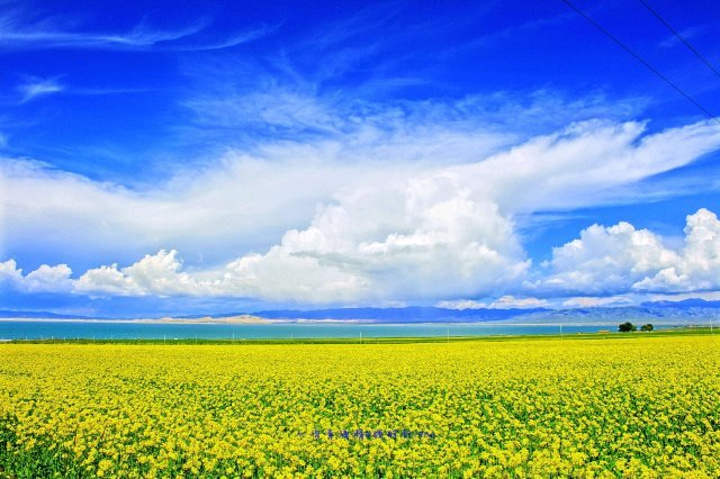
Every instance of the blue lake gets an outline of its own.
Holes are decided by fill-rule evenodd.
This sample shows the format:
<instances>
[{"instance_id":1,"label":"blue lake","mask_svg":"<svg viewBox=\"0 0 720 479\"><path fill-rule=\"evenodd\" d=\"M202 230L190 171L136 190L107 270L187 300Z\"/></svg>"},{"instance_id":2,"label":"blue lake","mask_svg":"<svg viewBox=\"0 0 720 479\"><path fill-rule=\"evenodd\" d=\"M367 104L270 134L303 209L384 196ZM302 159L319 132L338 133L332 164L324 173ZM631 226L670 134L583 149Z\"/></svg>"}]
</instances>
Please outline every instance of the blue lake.
<instances>
[{"instance_id":1,"label":"blue lake","mask_svg":"<svg viewBox=\"0 0 720 479\"><path fill-rule=\"evenodd\" d=\"M405 324L401 325L302 323L243 325L213 324L156 324L117 322L30 321L0 321L0 339L72 339L76 338L91 339L229 339L291 339L314 338L361 338L400 337L467 336L560 334L559 326L541 325L512 325L492 323L472 324ZM576 326L564 325L562 329L564 334L586 333L616 328L608 326Z\"/></svg>"}]
</instances>

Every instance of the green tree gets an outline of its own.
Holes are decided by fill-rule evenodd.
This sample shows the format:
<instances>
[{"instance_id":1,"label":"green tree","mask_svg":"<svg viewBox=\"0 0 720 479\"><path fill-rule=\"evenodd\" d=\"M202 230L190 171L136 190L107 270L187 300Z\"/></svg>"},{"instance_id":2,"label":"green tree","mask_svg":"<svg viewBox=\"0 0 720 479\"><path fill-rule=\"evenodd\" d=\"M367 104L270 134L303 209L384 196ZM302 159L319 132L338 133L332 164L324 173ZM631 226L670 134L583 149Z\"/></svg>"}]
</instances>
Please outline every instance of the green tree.
<instances>
[{"instance_id":1,"label":"green tree","mask_svg":"<svg viewBox=\"0 0 720 479\"><path fill-rule=\"evenodd\" d=\"M618 330L620 332L633 332L637 330L637 327L630 322L626 322L619 325Z\"/></svg>"},{"instance_id":2,"label":"green tree","mask_svg":"<svg viewBox=\"0 0 720 479\"><path fill-rule=\"evenodd\" d=\"M645 332L649 332L654 330L654 326L652 324L648 323L649 324L646 324L641 327L641 331Z\"/></svg>"}]
</instances>

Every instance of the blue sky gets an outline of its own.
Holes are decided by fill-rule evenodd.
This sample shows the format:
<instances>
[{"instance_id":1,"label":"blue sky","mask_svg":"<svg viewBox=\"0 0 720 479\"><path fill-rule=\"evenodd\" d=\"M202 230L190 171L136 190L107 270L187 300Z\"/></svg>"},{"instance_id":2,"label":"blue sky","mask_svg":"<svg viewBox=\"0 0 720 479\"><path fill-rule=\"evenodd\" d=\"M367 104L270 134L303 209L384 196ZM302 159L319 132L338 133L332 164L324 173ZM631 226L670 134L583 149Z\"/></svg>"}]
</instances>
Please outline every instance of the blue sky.
<instances>
[{"instance_id":1,"label":"blue sky","mask_svg":"<svg viewBox=\"0 0 720 479\"><path fill-rule=\"evenodd\" d=\"M0 307L113 316L207 313L286 307L435 304L451 307L569 306L635 303L653 298L720 297L720 123L712 120L559 0L548 2L330 2L265 4L254 2L0 2ZM576 5L715 115L720 115L720 80L639 2L576 0ZM714 66L720 69L720 5L710 0L684 5L670 0L654 0L650 4Z\"/></svg>"}]
</instances>

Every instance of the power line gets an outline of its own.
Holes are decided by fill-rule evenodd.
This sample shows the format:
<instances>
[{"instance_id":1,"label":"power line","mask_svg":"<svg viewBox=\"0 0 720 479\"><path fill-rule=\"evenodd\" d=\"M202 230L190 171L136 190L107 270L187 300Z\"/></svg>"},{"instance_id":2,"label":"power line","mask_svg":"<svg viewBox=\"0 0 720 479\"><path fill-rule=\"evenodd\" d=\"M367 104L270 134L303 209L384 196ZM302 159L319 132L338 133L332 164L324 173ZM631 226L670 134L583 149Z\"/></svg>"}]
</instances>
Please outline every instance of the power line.
<instances>
[{"instance_id":1,"label":"power line","mask_svg":"<svg viewBox=\"0 0 720 479\"><path fill-rule=\"evenodd\" d=\"M644 0L639 0L645 7L651 13L675 36L713 72L720 78L720 72L696 49L691 45L689 41L676 30L656 11Z\"/></svg>"},{"instance_id":2,"label":"power line","mask_svg":"<svg viewBox=\"0 0 720 479\"><path fill-rule=\"evenodd\" d=\"M590 23L597 29L610 38L614 42L649 70L665 82L684 97L697 108L710 118L720 124L720 120L667 77L649 63L638 54L628 47L606 29L568 0L561 0L567 5Z\"/></svg>"}]
</instances>

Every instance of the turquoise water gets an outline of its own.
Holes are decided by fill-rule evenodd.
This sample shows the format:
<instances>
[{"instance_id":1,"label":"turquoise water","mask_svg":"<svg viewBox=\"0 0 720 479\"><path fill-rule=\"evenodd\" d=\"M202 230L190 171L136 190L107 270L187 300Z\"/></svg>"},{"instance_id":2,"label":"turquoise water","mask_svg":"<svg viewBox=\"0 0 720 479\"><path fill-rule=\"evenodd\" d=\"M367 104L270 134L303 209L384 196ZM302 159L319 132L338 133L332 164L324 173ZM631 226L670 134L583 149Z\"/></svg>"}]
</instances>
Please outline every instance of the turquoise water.
<instances>
[{"instance_id":1,"label":"turquoise water","mask_svg":"<svg viewBox=\"0 0 720 479\"><path fill-rule=\"evenodd\" d=\"M297 324L289 323L281 324L239 325L217 324L147 324L143 323L50 321L1 321L0 326L0 339L134 339L252 339L352 338L356 338L405 337L514 335L529 335L560 334L559 326L540 325L536 326L491 324L418 324L396 325L348 324ZM562 333L569 334L598 331L611 328L600 326L569 326L565 325Z\"/></svg>"}]
</instances>

